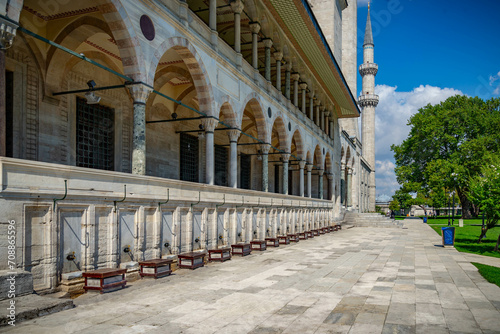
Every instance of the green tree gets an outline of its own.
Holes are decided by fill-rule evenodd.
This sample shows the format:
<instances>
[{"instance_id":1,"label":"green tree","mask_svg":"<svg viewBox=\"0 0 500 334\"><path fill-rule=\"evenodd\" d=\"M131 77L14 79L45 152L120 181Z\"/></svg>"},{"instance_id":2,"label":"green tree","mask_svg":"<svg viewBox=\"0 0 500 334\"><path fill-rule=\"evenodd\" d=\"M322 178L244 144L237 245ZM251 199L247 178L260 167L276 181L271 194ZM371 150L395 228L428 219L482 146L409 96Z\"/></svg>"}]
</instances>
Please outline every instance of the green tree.
<instances>
[{"instance_id":1,"label":"green tree","mask_svg":"<svg viewBox=\"0 0 500 334\"><path fill-rule=\"evenodd\" d=\"M400 209L400 205L398 200L397 199L393 199L389 204L389 209L392 211L399 211Z\"/></svg>"},{"instance_id":2,"label":"green tree","mask_svg":"<svg viewBox=\"0 0 500 334\"><path fill-rule=\"evenodd\" d=\"M483 166L479 175L477 175L470 179L469 186L469 197L471 201L479 206L485 215L486 221L485 229L482 229L478 242L481 242L489 229L499 226L498 223L500 219L500 158L498 157L493 157L491 162ZM495 251L499 251L500 238L500 234L495 247Z\"/></svg>"},{"instance_id":3,"label":"green tree","mask_svg":"<svg viewBox=\"0 0 500 334\"><path fill-rule=\"evenodd\" d=\"M410 208L412 204L412 202L411 204L412 196L407 192L403 189L398 189L393 196L392 195L393 200L397 200L400 206L400 210L408 208Z\"/></svg>"},{"instance_id":4,"label":"green tree","mask_svg":"<svg viewBox=\"0 0 500 334\"><path fill-rule=\"evenodd\" d=\"M457 96L449 98L437 105L428 105L422 108L410 118L408 124L411 128L408 137L399 145L392 145L391 148L395 155L396 165L396 175L399 183L404 187L418 184L424 193L428 189L440 189L455 190L461 203L464 219L478 214L478 207L468 199L469 179L479 174L482 165L488 157L488 152L499 152L500 146L500 98L495 98L485 101L477 97Z\"/></svg>"}]
</instances>

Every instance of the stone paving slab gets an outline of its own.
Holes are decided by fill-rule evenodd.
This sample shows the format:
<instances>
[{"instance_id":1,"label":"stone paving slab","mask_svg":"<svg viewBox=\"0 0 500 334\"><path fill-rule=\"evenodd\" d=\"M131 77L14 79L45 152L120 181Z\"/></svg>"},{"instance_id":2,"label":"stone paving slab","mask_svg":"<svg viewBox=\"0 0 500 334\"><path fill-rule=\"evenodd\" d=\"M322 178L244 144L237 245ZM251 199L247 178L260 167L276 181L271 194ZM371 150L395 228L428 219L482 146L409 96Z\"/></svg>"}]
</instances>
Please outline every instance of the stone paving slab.
<instances>
[{"instance_id":1,"label":"stone paving slab","mask_svg":"<svg viewBox=\"0 0 500 334\"><path fill-rule=\"evenodd\" d=\"M14 327L3 327L2 332L17 333L202 333L390 333L500 333L500 288L484 280L470 263L468 256L453 249L440 247L441 237L419 220L407 221L404 228L350 228L278 248L273 248L241 258L237 257L223 263L212 263L195 270L178 270L171 276L156 280L146 279L131 284L126 289L106 294L87 294L74 300L75 308L21 323Z\"/></svg>"}]
</instances>

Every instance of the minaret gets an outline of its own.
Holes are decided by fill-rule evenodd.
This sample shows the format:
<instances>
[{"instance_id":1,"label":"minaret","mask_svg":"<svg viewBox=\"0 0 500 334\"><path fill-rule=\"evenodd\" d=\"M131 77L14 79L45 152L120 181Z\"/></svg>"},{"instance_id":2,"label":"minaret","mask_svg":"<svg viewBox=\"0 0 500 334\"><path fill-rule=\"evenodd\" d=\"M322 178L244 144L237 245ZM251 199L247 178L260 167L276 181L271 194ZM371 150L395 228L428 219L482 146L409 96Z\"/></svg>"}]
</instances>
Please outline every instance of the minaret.
<instances>
[{"instance_id":1,"label":"minaret","mask_svg":"<svg viewBox=\"0 0 500 334\"><path fill-rule=\"evenodd\" d=\"M372 170L369 176L369 202L368 211L375 212L375 198L376 194L375 181L375 109L379 101L379 96L374 94L375 86L375 76L378 71L378 65L374 63L374 46L373 39L370 16L370 6L368 3L368 11L363 48L363 64L360 65L359 70L362 77L362 92L358 99L358 103L362 110L362 138L363 156L370 166Z\"/></svg>"}]
</instances>

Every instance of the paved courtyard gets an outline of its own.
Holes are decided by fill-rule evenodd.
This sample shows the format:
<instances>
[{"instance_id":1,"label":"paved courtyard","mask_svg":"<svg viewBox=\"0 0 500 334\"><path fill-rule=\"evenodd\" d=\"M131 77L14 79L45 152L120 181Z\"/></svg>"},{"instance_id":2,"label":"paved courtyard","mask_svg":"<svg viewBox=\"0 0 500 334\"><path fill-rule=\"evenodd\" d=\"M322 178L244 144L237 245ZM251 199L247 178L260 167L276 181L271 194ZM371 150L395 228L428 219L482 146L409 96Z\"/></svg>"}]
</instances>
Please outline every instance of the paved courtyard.
<instances>
[{"instance_id":1,"label":"paved courtyard","mask_svg":"<svg viewBox=\"0 0 500 334\"><path fill-rule=\"evenodd\" d=\"M405 220L405 228L351 228L259 253L242 258L236 257L224 263L212 263L196 270L178 270L172 276L155 281L147 280L136 282L124 290L103 295L87 294L75 300L76 308L18 324L15 328L7 329L8 333L203 333L467 333L500 333L500 288L485 281L463 253L440 247L441 239L430 227L417 220Z\"/></svg>"}]
</instances>

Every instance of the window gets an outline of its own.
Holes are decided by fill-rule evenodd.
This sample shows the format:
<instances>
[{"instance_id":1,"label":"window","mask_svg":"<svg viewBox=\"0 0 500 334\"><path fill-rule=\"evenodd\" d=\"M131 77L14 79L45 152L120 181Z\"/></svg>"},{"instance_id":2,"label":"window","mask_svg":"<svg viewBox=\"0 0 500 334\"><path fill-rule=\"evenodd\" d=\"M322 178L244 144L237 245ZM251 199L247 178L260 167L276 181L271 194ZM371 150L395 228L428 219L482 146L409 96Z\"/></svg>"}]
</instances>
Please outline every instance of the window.
<instances>
[{"instance_id":1,"label":"window","mask_svg":"<svg viewBox=\"0 0 500 334\"><path fill-rule=\"evenodd\" d=\"M180 179L186 181L199 182L199 143L198 138L181 132L180 137Z\"/></svg>"},{"instance_id":2,"label":"window","mask_svg":"<svg viewBox=\"0 0 500 334\"><path fill-rule=\"evenodd\" d=\"M97 104L87 104L85 99L77 98L77 110L76 153L76 162L77 166L97 169L110 170L114 170L114 109Z\"/></svg>"},{"instance_id":3,"label":"window","mask_svg":"<svg viewBox=\"0 0 500 334\"><path fill-rule=\"evenodd\" d=\"M250 189L250 183L251 161L251 156L243 153L241 153L240 160L240 187L243 189Z\"/></svg>"},{"instance_id":4,"label":"window","mask_svg":"<svg viewBox=\"0 0 500 334\"><path fill-rule=\"evenodd\" d=\"M227 186L227 171L228 153L227 148L219 145L214 145L215 161L215 184L222 186Z\"/></svg>"}]
</instances>

